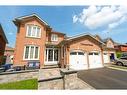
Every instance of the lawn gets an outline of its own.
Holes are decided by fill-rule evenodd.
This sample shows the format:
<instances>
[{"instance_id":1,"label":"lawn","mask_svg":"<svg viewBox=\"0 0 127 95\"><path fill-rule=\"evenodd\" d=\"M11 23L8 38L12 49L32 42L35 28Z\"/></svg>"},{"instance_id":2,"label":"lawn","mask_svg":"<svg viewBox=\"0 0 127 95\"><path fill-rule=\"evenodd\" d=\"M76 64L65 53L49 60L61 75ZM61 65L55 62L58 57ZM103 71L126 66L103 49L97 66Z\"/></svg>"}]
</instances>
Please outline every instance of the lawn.
<instances>
[{"instance_id":1,"label":"lawn","mask_svg":"<svg viewBox=\"0 0 127 95\"><path fill-rule=\"evenodd\" d=\"M0 89L25 89L23 90L27 89L25 90L30 89L37 89L38 88L38 84L37 79L29 79L27 80L19 81L15 82L5 83L0 84Z\"/></svg>"}]
</instances>

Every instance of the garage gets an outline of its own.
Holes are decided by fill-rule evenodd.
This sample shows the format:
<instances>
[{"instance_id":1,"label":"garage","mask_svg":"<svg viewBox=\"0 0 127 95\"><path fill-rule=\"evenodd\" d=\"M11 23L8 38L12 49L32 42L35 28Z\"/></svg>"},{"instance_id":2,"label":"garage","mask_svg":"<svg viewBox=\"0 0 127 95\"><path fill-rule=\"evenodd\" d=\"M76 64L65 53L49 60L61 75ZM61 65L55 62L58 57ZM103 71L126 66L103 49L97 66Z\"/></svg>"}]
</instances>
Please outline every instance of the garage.
<instances>
[{"instance_id":1,"label":"garage","mask_svg":"<svg viewBox=\"0 0 127 95\"><path fill-rule=\"evenodd\" d=\"M101 56L100 52L96 51L92 52L90 52L89 55L89 68L94 68L103 67L102 63Z\"/></svg>"},{"instance_id":2,"label":"garage","mask_svg":"<svg viewBox=\"0 0 127 95\"><path fill-rule=\"evenodd\" d=\"M71 51L70 54L70 68L76 70L83 70L88 68L87 59L86 53L82 51Z\"/></svg>"},{"instance_id":3,"label":"garage","mask_svg":"<svg viewBox=\"0 0 127 95\"><path fill-rule=\"evenodd\" d=\"M103 53L104 63L109 63L110 62L108 53Z\"/></svg>"}]
</instances>

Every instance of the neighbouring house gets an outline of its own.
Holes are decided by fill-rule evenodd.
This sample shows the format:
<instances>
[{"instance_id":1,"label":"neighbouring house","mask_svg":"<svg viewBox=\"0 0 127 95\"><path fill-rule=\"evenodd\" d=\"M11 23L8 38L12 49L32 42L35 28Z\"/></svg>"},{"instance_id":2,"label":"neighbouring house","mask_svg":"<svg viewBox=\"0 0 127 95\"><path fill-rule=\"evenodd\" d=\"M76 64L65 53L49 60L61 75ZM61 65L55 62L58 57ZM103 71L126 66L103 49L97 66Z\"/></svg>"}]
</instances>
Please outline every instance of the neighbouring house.
<instances>
[{"instance_id":1,"label":"neighbouring house","mask_svg":"<svg viewBox=\"0 0 127 95\"><path fill-rule=\"evenodd\" d=\"M111 39L109 39L101 40L101 38L90 34L89 33L85 34L75 35L76 36L67 37L67 35L66 34L55 31L49 26L49 24L42 19L37 15L35 14L31 14L33 15L24 16L16 18L15 17L14 23L17 27L17 33L15 49L14 54L14 65L25 65L30 61L40 61L40 66L43 67L49 65L54 65L58 64L62 67L68 66L73 69L79 70L86 69L103 67L104 65L104 63L110 63L115 57L114 41Z\"/></svg>"},{"instance_id":2,"label":"neighbouring house","mask_svg":"<svg viewBox=\"0 0 127 95\"><path fill-rule=\"evenodd\" d=\"M5 34L1 24L0 25L0 65L3 64L4 60L4 55L5 47L8 42L8 41Z\"/></svg>"},{"instance_id":3,"label":"neighbouring house","mask_svg":"<svg viewBox=\"0 0 127 95\"><path fill-rule=\"evenodd\" d=\"M115 47L117 52L127 52L127 44L122 44L116 43Z\"/></svg>"},{"instance_id":4,"label":"neighbouring house","mask_svg":"<svg viewBox=\"0 0 127 95\"><path fill-rule=\"evenodd\" d=\"M6 59L6 61L5 59L6 63L13 63L14 52L14 48L10 47L11 46L6 46L5 50L4 55Z\"/></svg>"},{"instance_id":5,"label":"neighbouring house","mask_svg":"<svg viewBox=\"0 0 127 95\"><path fill-rule=\"evenodd\" d=\"M113 61L116 57L116 51L115 46L115 42L110 38L103 39L97 35L96 34L95 38L102 41L102 42L106 44L102 46L103 51L103 55L104 63L109 63L113 62Z\"/></svg>"}]
</instances>

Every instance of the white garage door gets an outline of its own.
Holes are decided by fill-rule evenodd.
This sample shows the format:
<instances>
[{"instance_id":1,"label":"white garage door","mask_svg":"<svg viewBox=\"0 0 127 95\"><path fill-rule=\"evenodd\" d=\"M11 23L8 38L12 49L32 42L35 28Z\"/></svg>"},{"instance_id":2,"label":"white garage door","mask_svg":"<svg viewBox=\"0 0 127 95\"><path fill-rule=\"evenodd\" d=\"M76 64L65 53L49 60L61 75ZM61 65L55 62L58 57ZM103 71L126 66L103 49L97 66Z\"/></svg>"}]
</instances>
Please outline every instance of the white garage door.
<instances>
[{"instance_id":1,"label":"white garage door","mask_svg":"<svg viewBox=\"0 0 127 95\"><path fill-rule=\"evenodd\" d=\"M70 68L76 70L83 70L88 68L87 61L86 53L85 53L81 51L76 52L78 51L72 51L74 52L70 52Z\"/></svg>"},{"instance_id":2,"label":"white garage door","mask_svg":"<svg viewBox=\"0 0 127 95\"><path fill-rule=\"evenodd\" d=\"M100 53L98 52L90 52L89 55L89 62L90 68L94 68L103 67Z\"/></svg>"},{"instance_id":3,"label":"white garage door","mask_svg":"<svg viewBox=\"0 0 127 95\"><path fill-rule=\"evenodd\" d=\"M110 62L109 57L107 53L103 53L104 63L109 63Z\"/></svg>"}]
</instances>

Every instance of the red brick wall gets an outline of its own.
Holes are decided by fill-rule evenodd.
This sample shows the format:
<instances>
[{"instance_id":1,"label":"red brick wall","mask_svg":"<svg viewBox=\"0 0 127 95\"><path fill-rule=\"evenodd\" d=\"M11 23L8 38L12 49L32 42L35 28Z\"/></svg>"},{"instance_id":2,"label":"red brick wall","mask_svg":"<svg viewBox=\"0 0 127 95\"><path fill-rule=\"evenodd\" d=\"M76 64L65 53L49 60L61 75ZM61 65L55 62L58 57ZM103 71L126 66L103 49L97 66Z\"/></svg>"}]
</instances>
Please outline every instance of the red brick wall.
<instances>
[{"instance_id":1,"label":"red brick wall","mask_svg":"<svg viewBox=\"0 0 127 95\"><path fill-rule=\"evenodd\" d=\"M127 46L121 46L120 50L121 49L122 50L120 51L127 52Z\"/></svg>"},{"instance_id":2,"label":"red brick wall","mask_svg":"<svg viewBox=\"0 0 127 95\"><path fill-rule=\"evenodd\" d=\"M2 57L4 56L4 52L6 44L6 43L2 37L1 35L0 37L0 65L2 62Z\"/></svg>"},{"instance_id":3,"label":"red brick wall","mask_svg":"<svg viewBox=\"0 0 127 95\"><path fill-rule=\"evenodd\" d=\"M36 45L40 47L40 51L39 53L40 57L39 55L41 66L44 64L44 52L45 48L46 36L46 31L44 26L39 22L35 19L30 20L32 21L25 22L21 24L19 28L17 33L16 42L14 56L14 65L24 65L29 61L23 60L24 50L24 46L27 45ZM26 37L26 25L28 24L33 24L37 25L41 27L41 38L30 38Z\"/></svg>"}]
</instances>

